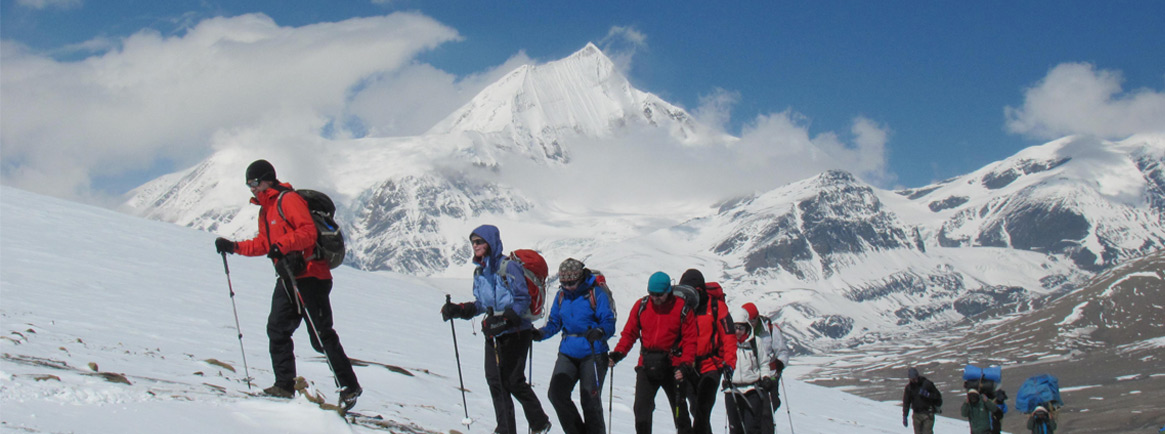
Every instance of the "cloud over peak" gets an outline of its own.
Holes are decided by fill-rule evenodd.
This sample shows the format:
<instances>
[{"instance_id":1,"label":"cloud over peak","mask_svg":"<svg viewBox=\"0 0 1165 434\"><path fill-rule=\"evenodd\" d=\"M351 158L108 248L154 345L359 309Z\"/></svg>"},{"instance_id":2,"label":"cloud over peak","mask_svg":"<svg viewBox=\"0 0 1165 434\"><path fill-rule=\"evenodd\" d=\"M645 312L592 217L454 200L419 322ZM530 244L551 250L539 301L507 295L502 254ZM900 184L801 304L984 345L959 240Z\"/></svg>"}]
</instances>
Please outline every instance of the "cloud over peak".
<instances>
[{"instance_id":1,"label":"cloud over peak","mask_svg":"<svg viewBox=\"0 0 1165 434\"><path fill-rule=\"evenodd\" d=\"M1165 94L1161 90L1143 89L1123 91L1123 77L1120 71L1099 69L1088 63L1062 63L1052 68L1040 82L1024 91L1024 102L1022 107L1005 107L1006 125L1008 131L1040 139L1051 139L1074 134L1091 135L1109 139L1121 139L1136 133L1165 131Z\"/></svg>"}]
</instances>

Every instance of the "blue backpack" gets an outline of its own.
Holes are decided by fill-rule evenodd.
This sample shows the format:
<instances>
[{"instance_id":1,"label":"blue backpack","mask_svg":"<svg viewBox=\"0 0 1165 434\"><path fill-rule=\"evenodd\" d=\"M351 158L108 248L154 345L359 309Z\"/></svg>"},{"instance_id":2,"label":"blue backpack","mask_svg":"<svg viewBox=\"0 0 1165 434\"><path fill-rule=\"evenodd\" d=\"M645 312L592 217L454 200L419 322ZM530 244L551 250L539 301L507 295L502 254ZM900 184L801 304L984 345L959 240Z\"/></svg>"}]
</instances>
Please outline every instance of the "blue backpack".
<instances>
[{"instance_id":1,"label":"blue backpack","mask_svg":"<svg viewBox=\"0 0 1165 434\"><path fill-rule=\"evenodd\" d=\"M1016 409L1024 413L1032 413L1037 406L1045 406L1054 407L1063 405L1060 394L1057 377L1047 374L1043 374L1028 378L1020 387L1016 395L1014 403ZM1047 409L1051 411L1052 407Z\"/></svg>"}]
</instances>

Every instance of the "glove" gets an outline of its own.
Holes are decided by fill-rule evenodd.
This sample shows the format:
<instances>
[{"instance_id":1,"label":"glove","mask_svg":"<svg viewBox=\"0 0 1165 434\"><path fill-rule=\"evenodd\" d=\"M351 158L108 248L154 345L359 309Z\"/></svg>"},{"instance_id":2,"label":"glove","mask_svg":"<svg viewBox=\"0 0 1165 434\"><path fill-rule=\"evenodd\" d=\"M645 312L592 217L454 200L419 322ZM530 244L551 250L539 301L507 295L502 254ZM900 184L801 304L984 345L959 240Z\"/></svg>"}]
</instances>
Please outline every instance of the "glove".
<instances>
[{"instance_id":1,"label":"glove","mask_svg":"<svg viewBox=\"0 0 1165 434\"><path fill-rule=\"evenodd\" d=\"M216 253L234 253L236 249L236 243L224 238L220 237L215 240Z\"/></svg>"},{"instance_id":2,"label":"glove","mask_svg":"<svg viewBox=\"0 0 1165 434\"><path fill-rule=\"evenodd\" d=\"M761 389L768 390L772 389L776 384L772 377L763 377L759 382L759 386Z\"/></svg>"},{"instance_id":3,"label":"glove","mask_svg":"<svg viewBox=\"0 0 1165 434\"><path fill-rule=\"evenodd\" d=\"M277 261L283 258L284 254L282 253L277 245L272 245L269 251L266 256Z\"/></svg>"},{"instance_id":4,"label":"glove","mask_svg":"<svg viewBox=\"0 0 1165 434\"><path fill-rule=\"evenodd\" d=\"M613 366L625 358L626 354L616 351L612 351L608 353L608 357L610 361L610 365Z\"/></svg>"},{"instance_id":5,"label":"glove","mask_svg":"<svg viewBox=\"0 0 1165 434\"><path fill-rule=\"evenodd\" d=\"M725 376L722 380L722 390L729 390L733 388L732 382L730 376Z\"/></svg>"},{"instance_id":6,"label":"glove","mask_svg":"<svg viewBox=\"0 0 1165 434\"><path fill-rule=\"evenodd\" d=\"M724 378L731 379L734 371L733 368L727 365L725 365L721 367L721 371L723 375Z\"/></svg>"},{"instance_id":7,"label":"glove","mask_svg":"<svg viewBox=\"0 0 1165 434\"><path fill-rule=\"evenodd\" d=\"M476 315L476 306L474 303L470 302L455 304L448 302L442 307L441 312L443 320L447 321L453 318L469 319Z\"/></svg>"},{"instance_id":8,"label":"glove","mask_svg":"<svg viewBox=\"0 0 1165 434\"><path fill-rule=\"evenodd\" d=\"M506 309L502 315L497 315L486 318L482 324L483 333L488 337L494 337L510 328L520 324L520 318L511 309Z\"/></svg>"},{"instance_id":9,"label":"glove","mask_svg":"<svg viewBox=\"0 0 1165 434\"><path fill-rule=\"evenodd\" d=\"M593 344L596 341L601 340L605 336L605 332L600 328L590 328L585 332L585 337L589 343Z\"/></svg>"},{"instance_id":10,"label":"glove","mask_svg":"<svg viewBox=\"0 0 1165 434\"><path fill-rule=\"evenodd\" d=\"M532 339L535 341L542 341L544 338L544 333L539 329L532 329L531 331L532 335Z\"/></svg>"},{"instance_id":11,"label":"glove","mask_svg":"<svg viewBox=\"0 0 1165 434\"><path fill-rule=\"evenodd\" d=\"M903 417L902 422L904 427L908 427L908 417L907 415L903 415Z\"/></svg>"},{"instance_id":12,"label":"glove","mask_svg":"<svg viewBox=\"0 0 1165 434\"><path fill-rule=\"evenodd\" d=\"M774 363L775 366L773 370L779 375L782 373L784 368L785 368L785 364L783 362L779 360L775 360Z\"/></svg>"}]
</instances>

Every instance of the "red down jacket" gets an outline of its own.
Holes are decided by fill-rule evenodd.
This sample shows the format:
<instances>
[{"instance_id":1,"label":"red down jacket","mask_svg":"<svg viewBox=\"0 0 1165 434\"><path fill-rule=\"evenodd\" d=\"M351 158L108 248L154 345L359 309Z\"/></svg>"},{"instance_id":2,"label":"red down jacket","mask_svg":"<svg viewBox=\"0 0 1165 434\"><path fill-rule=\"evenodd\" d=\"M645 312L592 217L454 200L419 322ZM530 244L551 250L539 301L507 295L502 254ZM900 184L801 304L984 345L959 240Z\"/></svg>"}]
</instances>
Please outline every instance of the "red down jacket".
<instances>
[{"instance_id":1,"label":"red down jacket","mask_svg":"<svg viewBox=\"0 0 1165 434\"><path fill-rule=\"evenodd\" d=\"M290 191L283 195L281 207L285 218L281 217L276 205L280 190L291 190L291 184L283 183L276 187L270 188L258 193L257 197L251 199L251 203L261 206L258 223L259 234L250 240L236 242L236 253L246 256L262 256L268 253L271 245L278 246L280 251L286 254L301 251L305 258L313 255L317 232L306 202L300 195ZM295 276L296 279L306 278L331 279L330 268L325 260L320 259L307 262L305 270Z\"/></svg>"}]
</instances>

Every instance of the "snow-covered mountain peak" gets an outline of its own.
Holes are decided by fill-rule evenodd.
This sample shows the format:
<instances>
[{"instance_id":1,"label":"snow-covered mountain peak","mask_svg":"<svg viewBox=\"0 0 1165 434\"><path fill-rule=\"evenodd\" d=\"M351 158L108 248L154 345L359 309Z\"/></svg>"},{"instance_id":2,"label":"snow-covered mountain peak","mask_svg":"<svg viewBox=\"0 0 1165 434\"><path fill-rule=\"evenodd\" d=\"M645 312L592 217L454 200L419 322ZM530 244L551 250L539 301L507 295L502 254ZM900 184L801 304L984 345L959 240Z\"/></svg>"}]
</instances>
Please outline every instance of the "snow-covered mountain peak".
<instances>
[{"instance_id":1,"label":"snow-covered mountain peak","mask_svg":"<svg viewBox=\"0 0 1165 434\"><path fill-rule=\"evenodd\" d=\"M698 140L697 131L702 130L684 110L666 102L654 95L635 89L609 58L593 44L588 43L584 48L563 59L537 65L523 65L483 90L469 102L432 127L427 134L466 134L489 143L509 148L516 144L527 149L533 159L569 162L569 153L560 140L570 137L608 138L623 128L636 125L665 128L670 135L686 144Z\"/></svg>"}]
</instances>

